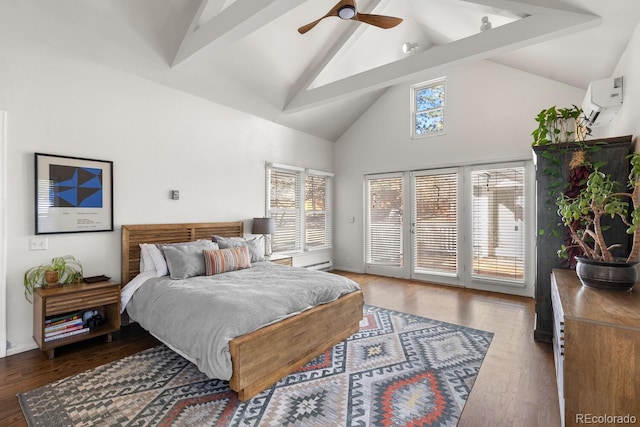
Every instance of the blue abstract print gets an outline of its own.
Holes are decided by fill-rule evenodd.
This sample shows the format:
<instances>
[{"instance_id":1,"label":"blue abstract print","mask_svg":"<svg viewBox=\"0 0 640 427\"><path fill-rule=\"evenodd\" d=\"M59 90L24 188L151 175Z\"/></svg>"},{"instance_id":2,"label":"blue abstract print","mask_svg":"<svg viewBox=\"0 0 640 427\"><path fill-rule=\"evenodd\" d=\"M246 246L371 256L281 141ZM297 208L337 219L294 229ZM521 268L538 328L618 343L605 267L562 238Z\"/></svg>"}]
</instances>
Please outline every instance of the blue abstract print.
<instances>
[{"instance_id":1,"label":"blue abstract print","mask_svg":"<svg viewBox=\"0 0 640 427\"><path fill-rule=\"evenodd\" d=\"M102 169L94 168L86 168L51 164L49 167L49 175L51 184L50 191L50 198L51 206L56 207L91 208L103 208L103 182Z\"/></svg>"}]
</instances>

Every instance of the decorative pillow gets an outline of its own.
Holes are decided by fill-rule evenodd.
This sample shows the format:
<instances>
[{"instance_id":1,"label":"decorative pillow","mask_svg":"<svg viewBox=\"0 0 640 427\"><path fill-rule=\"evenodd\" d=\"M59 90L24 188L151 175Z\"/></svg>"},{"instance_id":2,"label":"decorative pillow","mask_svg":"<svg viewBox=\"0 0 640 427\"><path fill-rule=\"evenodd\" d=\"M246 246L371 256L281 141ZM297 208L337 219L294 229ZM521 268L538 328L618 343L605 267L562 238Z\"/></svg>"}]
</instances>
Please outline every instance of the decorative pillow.
<instances>
[{"instance_id":1,"label":"decorative pillow","mask_svg":"<svg viewBox=\"0 0 640 427\"><path fill-rule=\"evenodd\" d=\"M170 277L173 279L183 279L195 276L200 276L205 274L205 264L202 255L203 250L213 250L218 249L217 245L210 241L198 241L181 244L173 244L159 245L165 257Z\"/></svg>"},{"instance_id":2,"label":"decorative pillow","mask_svg":"<svg viewBox=\"0 0 640 427\"><path fill-rule=\"evenodd\" d=\"M263 236L256 237L251 239L245 239L241 237L228 237L230 238L214 235L211 239L218 244L221 249L244 246L248 247L251 258L251 262L265 261L264 253Z\"/></svg>"},{"instance_id":3,"label":"decorative pillow","mask_svg":"<svg viewBox=\"0 0 640 427\"><path fill-rule=\"evenodd\" d=\"M215 250L204 250L205 274L209 276L226 272L249 268L251 267L250 255L247 246L240 246L230 248Z\"/></svg>"}]
</instances>

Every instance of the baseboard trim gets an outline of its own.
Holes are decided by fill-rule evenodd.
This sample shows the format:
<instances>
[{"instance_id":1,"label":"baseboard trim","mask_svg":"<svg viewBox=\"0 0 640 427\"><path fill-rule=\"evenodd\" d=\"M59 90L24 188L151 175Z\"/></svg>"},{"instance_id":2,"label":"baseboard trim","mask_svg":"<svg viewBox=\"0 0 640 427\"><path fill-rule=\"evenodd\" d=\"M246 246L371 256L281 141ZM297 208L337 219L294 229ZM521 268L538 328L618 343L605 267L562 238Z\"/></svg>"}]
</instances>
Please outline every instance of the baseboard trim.
<instances>
[{"instance_id":1,"label":"baseboard trim","mask_svg":"<svg viewBox=\"0 0 640 427\"><path fill-rule=\"evenodd\" d=\"M358 269L345 267L341 266L335 266L334 264L333 270L337 270L354 273L361 274L365 273L364 272Z\"/></svg>"},{"instance_id":2,"label":"baseboard trim","mask_svg":"<svg viewBox=\"0 0 640 427\"><path fill-rule=\"evenodd\" d=\"M39 346L35 343L31 344L26 344L20 345L13 347L7 349L7 356L11 356L17 354L35 349Z\"/></svg>"}]
</instances>

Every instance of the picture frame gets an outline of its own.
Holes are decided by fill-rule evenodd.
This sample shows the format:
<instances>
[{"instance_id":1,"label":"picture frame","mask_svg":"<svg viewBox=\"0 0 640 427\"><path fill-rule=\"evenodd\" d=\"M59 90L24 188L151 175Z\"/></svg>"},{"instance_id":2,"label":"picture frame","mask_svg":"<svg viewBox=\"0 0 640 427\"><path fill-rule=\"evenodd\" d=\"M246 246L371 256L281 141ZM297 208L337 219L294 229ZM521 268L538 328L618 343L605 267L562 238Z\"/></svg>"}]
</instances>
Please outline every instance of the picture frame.
<instances>
[{"instance_id":1,"label":"picture frame","mask_svg":"<svg viewBox=\"0 0 640 427\"><path fill-rule=\"evenodd\" d=\"M113 215L113 162L102 160L39 153L35 153L35 234L48 234L114 231Z\"/></svg>"}]
</instances>

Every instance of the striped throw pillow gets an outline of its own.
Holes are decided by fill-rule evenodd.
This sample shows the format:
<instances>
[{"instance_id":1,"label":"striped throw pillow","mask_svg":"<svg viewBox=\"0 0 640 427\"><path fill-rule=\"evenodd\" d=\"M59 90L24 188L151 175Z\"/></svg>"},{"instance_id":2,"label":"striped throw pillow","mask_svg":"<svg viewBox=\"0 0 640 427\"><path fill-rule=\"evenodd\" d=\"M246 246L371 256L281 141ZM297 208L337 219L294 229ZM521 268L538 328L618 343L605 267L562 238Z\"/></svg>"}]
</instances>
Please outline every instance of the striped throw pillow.
<instances>
[{"instance_id":1,"label":"striped throw pillow","mask_svg":"<svg viewBox=\"0 0 640 427\"><path fill-rule=\"evenodd\" d=\"M213 275L221 273L243 269L252 267L250 262L251 258L247 246L242 246L216 250L204 250L205 268L205 275Z\"/></svg>"}]
</instances>

